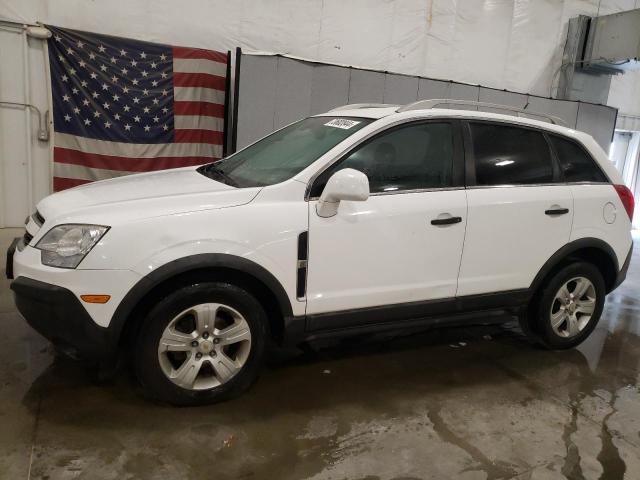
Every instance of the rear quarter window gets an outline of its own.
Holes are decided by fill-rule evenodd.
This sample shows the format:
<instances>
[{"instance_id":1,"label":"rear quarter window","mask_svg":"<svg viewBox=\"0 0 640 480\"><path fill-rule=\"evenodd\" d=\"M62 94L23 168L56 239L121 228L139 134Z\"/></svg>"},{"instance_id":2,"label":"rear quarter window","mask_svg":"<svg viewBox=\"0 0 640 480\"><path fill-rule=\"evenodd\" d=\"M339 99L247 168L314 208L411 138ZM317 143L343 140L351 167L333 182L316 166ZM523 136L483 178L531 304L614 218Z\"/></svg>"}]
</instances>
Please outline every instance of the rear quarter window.
<instances>
[{"instance_id":1,"label":"rear quarter window","mask_svg":"<svg viewBox=\"0 0 640 480\"><path fill-rule=\"evenodd\" d=\"M558 158L563 177L566 182L608 182L607 178L602 171L595 160L590 156L584 148L573 141L559 137L551 134L549 137Z\"/></svg>"}]
</instances>

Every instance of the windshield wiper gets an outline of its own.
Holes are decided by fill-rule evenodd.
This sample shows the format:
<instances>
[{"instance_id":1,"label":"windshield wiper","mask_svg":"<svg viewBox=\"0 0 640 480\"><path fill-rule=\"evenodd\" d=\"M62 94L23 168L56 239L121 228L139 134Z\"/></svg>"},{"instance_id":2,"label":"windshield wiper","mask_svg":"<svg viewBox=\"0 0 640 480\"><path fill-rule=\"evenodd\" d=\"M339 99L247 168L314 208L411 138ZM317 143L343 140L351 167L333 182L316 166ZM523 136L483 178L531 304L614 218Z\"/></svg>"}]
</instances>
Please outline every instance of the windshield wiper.
<instances>
[{"instance_id":1,"label":"windshield wiper","mask_svg":"<svg viewBox=\"0 0 640 480\"><path fill-rule=\"evenodd\" d=\"M215 163L211 163L200 167L196 170L200 173L210 178L220 180L224 183L234 187L239 187L238 183L228 175L219 167Z\"/></svg>"}]
</instances>

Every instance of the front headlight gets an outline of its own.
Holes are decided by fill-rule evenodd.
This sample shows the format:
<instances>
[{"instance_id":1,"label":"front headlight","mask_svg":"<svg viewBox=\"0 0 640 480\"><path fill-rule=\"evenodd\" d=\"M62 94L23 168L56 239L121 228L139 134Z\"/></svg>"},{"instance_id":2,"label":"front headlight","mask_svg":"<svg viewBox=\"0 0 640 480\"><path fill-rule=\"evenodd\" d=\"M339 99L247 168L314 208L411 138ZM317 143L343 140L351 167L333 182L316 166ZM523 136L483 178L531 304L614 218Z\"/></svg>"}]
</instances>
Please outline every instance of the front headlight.
<instances>
[{"instance_id":1,"label":"front headlight","mask_svg":"<svg viewBox=\"0 0 640 480\"><path fill-rule=\"evenodd\" d=\"M45 234L40 240L34 248L41 249L41 260L44 265L63 268L75 268L107 231L110 227L95 225L69 224L55 226Z\"/></svg>"}]
</instances>

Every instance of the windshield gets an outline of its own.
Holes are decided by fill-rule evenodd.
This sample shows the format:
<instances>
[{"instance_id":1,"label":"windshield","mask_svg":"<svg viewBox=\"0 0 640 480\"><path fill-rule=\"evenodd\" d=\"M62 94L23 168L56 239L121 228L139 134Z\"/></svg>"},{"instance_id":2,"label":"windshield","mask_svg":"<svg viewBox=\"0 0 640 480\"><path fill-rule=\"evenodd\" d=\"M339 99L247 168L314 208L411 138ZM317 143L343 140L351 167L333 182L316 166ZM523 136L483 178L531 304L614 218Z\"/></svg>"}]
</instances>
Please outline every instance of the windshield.
<instances>
[{"instance_id":1,"label":"windshield","mask_svg":"<svg viewBox=\"0 0 640 480\"><path fill-rule=\"evenodd\" d=\"M345 117L323 117L306 118L272 134L252 145L226 158L198 168L198 172L209 177L236 187L249 187L273 185L293 177L339 143L373 121L372 119Z\"/></svg>"}]
</instances>

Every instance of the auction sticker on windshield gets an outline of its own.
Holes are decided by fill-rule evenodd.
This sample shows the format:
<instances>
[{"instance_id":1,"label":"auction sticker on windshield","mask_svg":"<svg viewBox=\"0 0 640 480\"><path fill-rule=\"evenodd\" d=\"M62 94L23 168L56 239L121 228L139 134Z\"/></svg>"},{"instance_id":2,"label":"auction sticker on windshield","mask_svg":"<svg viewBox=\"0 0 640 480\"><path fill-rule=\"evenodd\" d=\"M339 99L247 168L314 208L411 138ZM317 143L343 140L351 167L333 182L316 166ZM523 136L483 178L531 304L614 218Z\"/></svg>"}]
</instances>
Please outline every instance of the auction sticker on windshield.
<instances>
[{"instance_id":1,"label":"auction sticker on windshield","mask_svg":"<svg viewBox=\"0 0 640 480\"><path fill-rule=\"evenodd\" d=\"M339 118L331 120L323 125L327 126L344 129L349 129L361 122L347 119L337 119Z\"/></svg>"}]
</instances>

